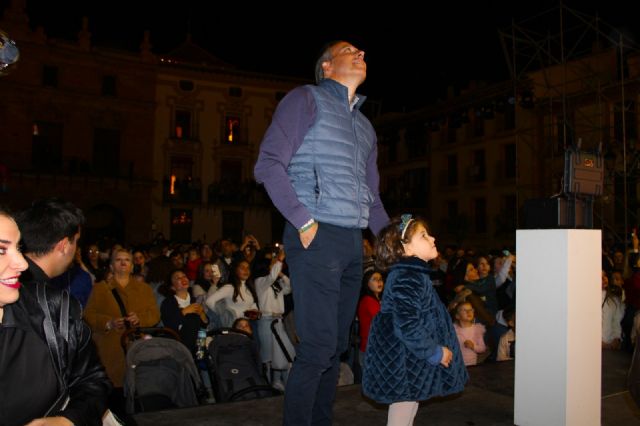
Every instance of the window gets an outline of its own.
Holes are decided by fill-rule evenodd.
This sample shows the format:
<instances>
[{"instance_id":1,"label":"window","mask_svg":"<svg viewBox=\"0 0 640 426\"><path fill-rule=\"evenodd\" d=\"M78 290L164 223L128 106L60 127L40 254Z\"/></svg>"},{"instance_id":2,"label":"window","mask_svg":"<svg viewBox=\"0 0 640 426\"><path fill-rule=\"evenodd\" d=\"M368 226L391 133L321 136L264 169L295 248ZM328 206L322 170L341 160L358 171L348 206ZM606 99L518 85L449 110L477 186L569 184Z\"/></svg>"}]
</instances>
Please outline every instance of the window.
<instances>
[{"instance_id":1,"label":"window","mask_svg":"<svg viewBox=\"0 0 640 426\"><path fill-rule=\"evenodd\" d=\"M193 158L186 156L172 156L170 159L170 175L175 183L173 188L173 192L169 192L172 194L175 194L177 190L176 184L177 185L192 178L193 174L193 167L194 165Z\"/></svg>"},{"instance_id":2,"label":"window","mask_svg":"<svg viewBox=\"0 0 640 426\"><path fill-rule=\"evenodd\" d=\"M193 81L189 80L180 80L179 82L179 86L180 90L187 92L190 92L194 90L194 85Z\"/></svg>"},{"instance_id":3,"label":"window","mask_svg":"<svg viewBox=\"0 0 640 426\"><path fill-rule=\"evenodd\" d=\"M187 155L179 156L170 156L169 172L168 177L165 178L164 191L163 195L165 200L176 200L182 202L200 202L201 198L201 187L199 179L193 179L194 169L194 161L192 157Z\"/></svg>"},{"instance_id":4,"label":"window","mask_svg":"<svg viewBox=\"0 0 640 426\"><path fill-rule=\"evenodd\" d=\"M175 125L174 130L174 134L177 139L192 139L192 116L191 111L176 109L174 117Z\"/></svg>"},{"instance_id":5,"label":"window","mask_svg":"<svg viewBox=\"0 0 640 426\"><path fill-rule=\"evenodd\" d=\"M496 216L496 234L511 235L516 231L517 227L518 207L517 209L517 198L515 194L509 194L502 197L502 209Z\"/></svg>"},{"instance_id":6,"label":"window","mask_svg":"<svg viewBox=\"0 0 640 426\"><path fill-rule=\"evenodd\" d=\"M509 144L504 146L504 177L507 178L512 179L516 177L516 144Z\"/></svg>"},{"instance_id":7,"label":"window","mask_svg":"<svg viewBox=\"0 0 640 426\"><path fill-rule=\"evenodd\" d=\"M421 207L425 208L428 207L429 196L428 173L428 169L423 167L424 168L410 169L405 172L405 179L406 184L405 197L406 207Z\"/></svg>"},{"instance_id":8,"label":"window","mask_svg":"<svg viewBox=\"0 0 640 426\"><path fill-rule=\"evenodd\" d=\"M34 122L32 132L32 162L33 168L39 171L57 171L62 169L63 124L59 123Z\"/></svg>"},{"instance_id":9,"label":"window","mask_svg":"<svg viewBox=\"0 0 640 426\"><path fill-rule=\"evenodd\" d=\"M475 150L473 153L473 164L470 169L470 177L472 182L484 182L486 179L486 171L485 150Z\"/></svg>"},{"instance_id":10,"label":"window","mask_svg":"<svg viewBox=\"0 0 640 426\"><path fill-rule=\"evenodd\" d=\"M225 119L225 134L224 141L229 144L236 144L240 143L240 118L233 116L227 116Z\"/></svg>"},{"instance_id":11,"label":"window","mask_svg":"<svg viewBox=\"0 0 640 426\"><path fill-rule=\"evenodd\" d=\"M457 138L457 128L456 128L449 126L447 129L447 143L449 143L451 144L456 142Z\"/></svg>"},{"instance_id":12,"label":"window","mask_svg":"<svg viewBox=\"0 0 640 426\"><path fill-rule=\"evenodd\" d=\"M242 97L242 88L238 87L230 87L229 90L229 96L234 97Z\"/></svg>"},{"instance_id":13,"label":"window","mask_svg":"<svg viewBox=\"0 0 640 426\"><path fill-rule=\"evenodd\" d=\"M384 154L378 157L381 159L387 164L393 164L397 159L397 148L399 136L398 135L397 129L393 128L385 129L381 134L379 141L383 146Z\"/></svg>"},{"instance_id":14,"label":"window","mask_svg":"<svg viewBox=\"0 0 640 426\"><path fill-rule=\"evenodd\" d=\"M193 214L191 210L179 209L172 209L170 212L170 235L171 241L186 243L190 243L192 240L192 230Z\"/></svg>"},{"instance_id":15,"label":"window","mask_svg":"<svg viewBox=\"0 0 640 426\"><path fill-rule=\"evenodd\" d=\"M427 146L424 127L423 125L416 125L408 126L405 132L405 140L408 152L409 158L422 157L426 155L427 151L426 146Z\"/></svg>"},{"instance_id":16,"label":"window","mask_svg":"<svg viewBox=\"0 0 640 426\"><path fill-rule=\"evenodd\" d=\"M457 200L449 200L451 201L447 201L447 216L452 219L457 218L459 213L458 210L458 204Z\"/></svg>"},{"instance_id":17,"label":"window","mask_svg":"<svg viewBox=\"0 0 640 426\"><path fill-rule=\"evenodd\" d=\"M58 67L49 65L44 65L42 69L42 82L43 86L50 87L58 87Z\"/></svg>"},{"instance_id":18,"label":"window","mask_svg":"<svg viewBox=\"0 0 640 426\"><path fill-rule=\"evenodd\" d=\"M475 232L479 234L486 233L487 229L486 204L486 200L483 198L478 198L474 200L474 210L475 218L474 216L475 228Z\"/></svg>"},{"instance_id":19,"label":"window","mask_svg":"<svg viewBox=\"0 0 640 426\"><path fill-rule=\"evenodd\" d=\"M117 81L116 76L110 75L105 75L102 79L102 83L101 94L104 96L113 96L113 97L117 96Z\"/></svg>"},{"instance_id":20,"label":"window","mask_svg":"<svg viewBox=\"0 0 640 426\"><path fill-rule=\"evenodd\" d=\"M504 118L504 129L507 130L515 129L515 105L511 104L512 103L508 103L505 105Z\"/></svg>"},{"instance_id":21,"label":"window","mask_svg":"<svg viewBox=\"0 0 640 426\"><path fill-rule=\"evenodd\" d=\"M106 176L119 176L120 131L116 129L95 128L94 130L93 149L93 169L98 174Z\"/></svg>"},{"instance_id":22,"label":"window","mask_svg":"<svg viewBox=\"0 0 640 426\"><path fill-rule=\"evenodd\" d=\"M512 194L504 196L504 211L507 216L513 219L513 228L515 231L515 226L518 215L518 199L515 195Z\"/></svg>"},{"instance_id":23,"label":"window","mask_svg":"<svg viewBox=\"0 0 640 426\"><path fill-rule=\"evenodd\" d=\"M227 185L237 185L242 182L242 160L221 160L221 172L220 183Z\"/></svg>"},{"instance_id":24,"label":"window","mask_svg":"<svg viewBox=\"0 0 640 426\"><path fill-rule=\"evenodd\" d=\"M447 185L458 185L458 174L457 155L453 154L447 156Z\"/></svg>"},{"instance_id":25,"label":"window","mask_svg":"<svg viewBox=\"0 0 640 426\"><path fill-rule=\"evenodd\" d=\"M474 128L473 126L474 132L473 130L474 137L480 137L484 136L484 119L482 116L478 116L477 112L474 121Z\"/></svg>"}]
</instances>

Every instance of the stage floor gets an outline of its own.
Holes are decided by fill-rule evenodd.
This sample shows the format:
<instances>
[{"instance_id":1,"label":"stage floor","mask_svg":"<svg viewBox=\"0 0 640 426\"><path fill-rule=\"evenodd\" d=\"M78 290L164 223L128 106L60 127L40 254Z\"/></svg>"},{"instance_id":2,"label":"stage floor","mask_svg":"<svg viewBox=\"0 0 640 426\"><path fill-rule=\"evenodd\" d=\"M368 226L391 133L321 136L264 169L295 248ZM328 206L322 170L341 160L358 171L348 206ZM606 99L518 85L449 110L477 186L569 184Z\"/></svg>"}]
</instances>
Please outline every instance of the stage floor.
<instances>
[{"instance_id":1,"label":"stage floor","mask_svg":"<svg viewBox=\"0 0 640 426\"><path fill-rule=\"evenodd\" d=\"M502 362L469 368L471 379L464 392L454 397L421 403L414 425L445 426L513 426L514 362ZM170 425L273 426L281 424L283 396L233 403L208 405L191 408L134 415L133 421L139 426L166 426ZM628 353L608 351L603 351L602 392L602 426L640 425L640 411L635 405L625 387L627 373L631 357ZM334 426L374 426L386 424L386 406L376 404L361 396L360 385L339 386L334 411Z\"/></svg>"}]
</instances>

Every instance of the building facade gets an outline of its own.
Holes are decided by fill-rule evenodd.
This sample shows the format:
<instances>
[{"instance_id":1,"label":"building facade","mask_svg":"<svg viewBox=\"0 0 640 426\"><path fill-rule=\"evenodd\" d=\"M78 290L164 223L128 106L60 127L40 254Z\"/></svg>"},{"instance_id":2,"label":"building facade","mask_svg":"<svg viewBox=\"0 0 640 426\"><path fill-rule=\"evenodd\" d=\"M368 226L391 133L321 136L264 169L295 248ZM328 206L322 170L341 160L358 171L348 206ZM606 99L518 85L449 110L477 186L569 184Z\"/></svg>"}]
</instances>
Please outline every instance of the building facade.
<instances>
[{"instance_id":1,"label":"building facade","mask_svg":"<svg viewBox=\"0 0 640 426\"><path fill-rule=\"evenodd\" d=\"M295 79L240 71L221 61L198 47L189 40L173 51L159 57L158 67L153 168L155 176L161 184L154 188L153 221L157 229L174 241L200 240L210 241L227 236L237 241L247 234L255 235L259 241L269 242L280 237L284 223L281 215L275 211L264 189L253 180L253 166L257 158L260 143L279 100L291 89L303 82Z\"/></svg>"},{"instance_id":2,"label":"building facade","mask_svg":"<svg viewBox=\"0 0 640 426\"><path fill-rule=\"evenodd\" d=\"M253 168L261 140L279 100L287 91L303 82L295 79L245 72L219 60L187 39L180 47L164 55L152 54L149 33L145 34L138 53L93 46L86 18L75 42L49 39L42 28L31 31L23 2L13 1L4 12L0 25L16 42L21 52L21 59L10 74L0 79L0 127L2 142L0 146L0 202L19 210L37 198L55 196L70 200L83 209L87 217L85 232L88 241L108 237L134 244L149 242L160 233L176 242L213 241L224 236L238 240L249 232L265 243L280 237L283 221L264 192L253 180Z\"/></svg>"},{"instance_id":3,"label":"building facade","mask_svg":"<svg viewBox=\"0 0 640 426\"><path fill-rule=\"evenodd\" d=\"M96 238L108 234L121 240L140 241L149 237L148 224L151 212L151 191L154 185L152 169L148 159L152 157L156 82L155 66L142 55L93 47L87 21L83 22L77 41L54 40L47 37L43 29L30 30L23 2L14 2L5 10L0 26L16 41L22 55L11 74L0 78L0 164L3 180L0 201L16 209L23 208L37 198L55 196L70 200L82 208L87 217L86 236Z\"/></svg>"},{"instance_id":4,"label":"building facade","mask_svg":"<svg viewBox=\"0 0 640 426\"><path fill-rule=\"evenodd\" d=\"M476 248L483 251L515 246L515 229L529 226L525 206L528 200L561 196L565 190L565 153L572 148L598 155L604 166L602 192L593 198L593 227L603 229L604 238L613 243L624 243L628 230L638 225L638 185L640 158L637 142L640 63L638 53L630 51L621 56L615 48L603 49L595 45L592 51L577 58L527 72L519 80L484 86L474 85L456 95L450 90L447 100L410 113L383 115L376 123L381 145L381 182L385 203L392 212L411 211L422 214L428 219L441 245L452 244Z\"/></svg>"}]
</instances>

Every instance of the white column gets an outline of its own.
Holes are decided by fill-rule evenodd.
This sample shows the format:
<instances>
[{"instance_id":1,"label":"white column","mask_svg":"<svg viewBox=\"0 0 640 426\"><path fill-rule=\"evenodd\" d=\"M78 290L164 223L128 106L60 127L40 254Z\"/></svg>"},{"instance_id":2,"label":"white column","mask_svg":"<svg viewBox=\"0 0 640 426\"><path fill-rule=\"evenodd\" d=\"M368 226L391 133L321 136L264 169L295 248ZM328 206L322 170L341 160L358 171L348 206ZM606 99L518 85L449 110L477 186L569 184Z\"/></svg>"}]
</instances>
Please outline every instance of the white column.
<instances>
[{"instance_id":1,"label":"white column","mask_svg":"<svg viewBox=\"0 0 640 426\"><path fill-rule=\"evenodd\" d=\"M515 369L514 423L519 426L583 426L600 425L601 405L601 230L555 229L551 230L517 230L516 354Z\"/></svg>"}]
</instances>

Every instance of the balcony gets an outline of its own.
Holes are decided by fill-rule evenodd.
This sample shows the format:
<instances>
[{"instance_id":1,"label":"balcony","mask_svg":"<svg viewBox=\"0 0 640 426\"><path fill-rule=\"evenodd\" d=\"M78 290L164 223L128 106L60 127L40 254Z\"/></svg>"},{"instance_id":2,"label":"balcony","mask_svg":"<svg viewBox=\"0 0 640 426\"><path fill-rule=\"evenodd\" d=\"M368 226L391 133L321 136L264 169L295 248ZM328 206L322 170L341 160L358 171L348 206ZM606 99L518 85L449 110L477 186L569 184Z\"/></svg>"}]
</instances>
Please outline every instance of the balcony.
<instances>
[{"instance_id":1,"label":"balcony","mask_svg":"<svg viewBox=\"0 0 640 426\"><path fill-rule=\"evenodd\" d=\"M201 204L202 200L202 186L199 179L189 179L177 180L172 183L170 179L165 177L163 181L163 204Z\"/></svg>"},{"instance_id":2,"label":"balcony","mask_svg":"<svg viewBox=\"0 0 640 426\"><path fill-rule=\"evenodd\" d=\"M258 184L254 181L238 182L214 182L209 185L207 189L207 202L208 206L227 205L244 206L269 207L272 205L271 201L263 186Z\"/></svg>"}]
</instances>

